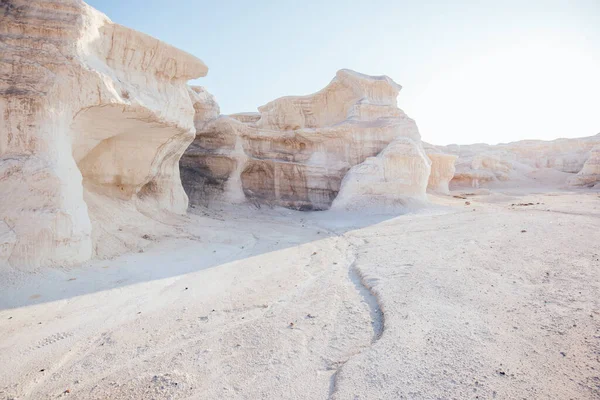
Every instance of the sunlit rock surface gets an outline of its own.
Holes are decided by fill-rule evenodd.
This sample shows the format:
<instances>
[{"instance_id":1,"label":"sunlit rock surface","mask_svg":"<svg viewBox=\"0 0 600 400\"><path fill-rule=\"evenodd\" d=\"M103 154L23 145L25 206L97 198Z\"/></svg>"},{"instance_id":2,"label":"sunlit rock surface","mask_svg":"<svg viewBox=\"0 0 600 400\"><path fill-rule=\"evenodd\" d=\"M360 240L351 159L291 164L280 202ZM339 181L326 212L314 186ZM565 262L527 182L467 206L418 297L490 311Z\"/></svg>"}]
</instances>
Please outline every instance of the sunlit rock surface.
<instances>
[{"instance_id":1,"label":"sunlit rock surface","mask_svg":"<svg viewBox=\"0 0 600 400\"><path fill-rule=\"evenodd\" d=\"M427 200L426 191L431 170L431 162L420 143L409 138L399 138L390 143L377 157L369 157L362 163L351 168L344 178L338 195L333 204L332 208L350 210L368 209L382 211L397 207L405 207L410 206L418 201L424 202Z\"/></svg>"},{"instance_id":2,"label":"sunlit rock surface","mask_svg":"<svg viewBox=\"0 0 600 400\"><path fill-rule=\"evenodd\" d=\"M576 176L570 178L569 183L574 186L582 186L600 188L600 143L590 150L590 155L581 169Z\"/></svg>"},{"instance_id":3,"label":"sunlit rock surface","mask_svg":"<svg viewBox=\"0 0 600 400\"><path fill-rule=\"evenodd\" d=\"M571 139L559 139L551 141L527 140L504 144L493 145L481 144L465 145L431 146L442 152L458 156L456 163L456 170L453 178L450 183L451 188L468 187L481 187L503 185L546 185L558 187L577 186L593 186L598 180L594 173L595 153L594 147L600 146L600 134L590 137Z\"/></svg>"},{"instance_id":4,"label":"sunlit rock surface","mask_svg":"<svg viewBox=\"0 0 600 400\"><path fill-rule=\"evenodd\" d=\"M106 16L78 0L47 1L9 0L0 3L0 221L7 225L10 231L0 230L0 257L6 256L12 266L29 268L41 265L69 265L86 260L102 251L103 241L95 232L109 233L110 225L95 223L102 219L134 224L135 211L141 207L147 212L167 211L184 214L188 201L180 182L178 164L180 156L194 137L194 109L188 93L187 80L207 75L207 67L198 59L149 36L111 22ZM124 209L132 210L125 219L119 211ZM118 214L105 216L108 209Z\"/></svg>"},{"instance_id":5,"label":"sunlit rock surface","mask_svg":"<svg viewBox=\"0 0 600 400\"><path fill-rule=\"evenodd\" d=\"M260 107L257 113L245 113L223 116L207 121L204 115L196 120L197 137L181 159L181 172L184 186L192 204L207 205L214 202L253 202L257 204L277 205L302 210L319 210L328 209L339 192L342 179L350 168L378 154L396 138L409 138L420 148L420 136L415 122L397 107L396 99L401 87L386 76L374 77L347 70L340 70L328 86L313 95L283 97ZM195 108L202 110L212 107L208 103Z\"/></svg>"},{"instance_id":6,"label":"sunlit rock surface","mask_svg":"<svg viewBox=\"0 0 600 400\"><path fill-rule=\"evenodd\" d=\"M434 146L424 143L425 151L431 162L431 172L429 176L427 189L432 192L442 194L449 194L449 182L453 179L455 172L455 164L458 157L457 155L444 153Z\"/></svg>"}]
</instances>

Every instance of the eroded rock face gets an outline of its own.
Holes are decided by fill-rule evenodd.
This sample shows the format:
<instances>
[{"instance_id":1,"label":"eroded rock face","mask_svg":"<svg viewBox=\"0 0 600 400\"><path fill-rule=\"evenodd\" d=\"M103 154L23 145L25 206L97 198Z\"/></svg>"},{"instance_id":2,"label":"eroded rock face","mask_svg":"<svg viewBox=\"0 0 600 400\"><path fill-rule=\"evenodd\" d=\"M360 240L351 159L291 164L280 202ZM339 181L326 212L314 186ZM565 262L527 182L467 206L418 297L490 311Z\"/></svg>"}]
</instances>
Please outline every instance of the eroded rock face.
<instances>
[{"instance_id":1,"label":"eroded rock face","mask_svg":"<svg viewBox=\"0 0 600 400\"><path fill-rule=\"evenodd\" d=\"M465 187L481 187L499 185L505 185L509 186L514 184L563 186L570 185L588 185L574 176L585 169L584 165L593 157L592 147L600 145L600 134L592 137L572 139L559 139L551 141L529 140L497 145L478 144L466 145L432 146L439 151L457 156L455 173L449 186L456 188ZM595 179L590 176L589 181ZM591 175L584 173L580 175Z\"/></svg>"},{"instance_id":2,"label":"eroded rock face","mask_svg":"<svg viewBox=\"0 0 600 400\"><path fill-rule=\"evenodd\" d=\"M453 179L455 172L455 163L458 156L442 153L426 153L432 163L431 168L431 172L428 183L428 187L431 191L443 194L449 194L449 182Z\"/></svg>"},{"instance_id":3,"label":"eroded rock face","mask_svg":"<svg viewBox=\"0 0 600 400\"><path fill-rule=\"evenodd\" d=\"M444 194L449 194L449 184L455 174L455 164L458 157L457 155L445 153L441 151L435 146L423 142L423 146L427 155L431 162L431 171L428 182L427 190L435 193Z\"/></svg>"},{"instance_id":4,"label":"eroded rock face","mask_svg":"<svg viewBox=\"0 0 600 400\"><path fill-rule=\"evenodd\" d=\"M341 188L337 197L333 203L332 209L355 210L364 209L379 210L397 207L406 207L418 201L425 202L427 199L426 194L431 168L431 162L420 143L409 138L400 137L396 139L375 157L369 157L362 163L351 168L342 181Z\"/></svg>"},{"instance_id":5,"label":"eroded rock face","mask_svg":"<svg viewBox=\"0 0 600 400\"><path fill-rule=\"evenodd\" d=\"M79 0L46 1L8 0L0 4L0 126L0 221L7 225L16 237L8 258L12 266L68 265L89 259L102 246L93 235L95 220L104 212L103 201L129 202L133 208L142 203L146 208L181 213L187 209L187 198L180 183L178 164L180 156L194 137L194 111L186 84L187 80L204 76L208 69L200 60L151 37L111 22L107 17ZM85 200L99 197L104 200L93 202L99 207L89 207Z\"/></svg>"},{"instance_id":6,"label":"eroded rock face","mask_svg":"<svg viewBox=\"0 0 600 400\"><path fill-rule=\"evenodd\" d=\"M327 87L313 95L283 97L260 107L258 113L245 113L219 117L208 122L203 118L196 122L197 137L181 159L181 172L184 186L192 203L205 205L215 202L239 202L248 201L305 210L327 210L339 192L342 179L350 168L379 153L396 138L403 137L411 139L420 146L420 137L416 124L397 107L396 98L401 88L388 77L371 77L348 70L341 70ZM195 108L204 110L206 104Z\"/></svg>"},{"instance_id":7,"label":"eroded rock face","mask_svg":"<svg viewBox=\"0 0 600 400\"><path fill-rule=\"evenodd\" d=\"M569 179L569 184L575 186L583 186L600 188L600 143L590 150L590 154L589 157L577 175Z\"/></svg>"}]
</instances>

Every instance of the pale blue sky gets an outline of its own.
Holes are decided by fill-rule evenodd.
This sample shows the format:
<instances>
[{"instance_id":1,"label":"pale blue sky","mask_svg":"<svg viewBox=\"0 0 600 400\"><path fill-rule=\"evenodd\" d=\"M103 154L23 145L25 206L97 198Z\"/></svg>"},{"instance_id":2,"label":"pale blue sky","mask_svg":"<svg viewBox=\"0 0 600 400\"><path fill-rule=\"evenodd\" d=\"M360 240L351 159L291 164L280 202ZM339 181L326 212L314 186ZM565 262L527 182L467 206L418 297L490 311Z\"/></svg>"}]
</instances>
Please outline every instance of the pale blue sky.
<instances>
[{"instance_id":1,"label":"pale blue sky","mask_svg":"<svg viewBox=\"0 0 600 400\"><path fill-rule=\"evenodd\" d=\"M424 140L438 144L483 142L494 143L530 138L551 139L559 137L589 136L600 132L600 0L481 0L477 1L309 0L200 1L186 0L88 0L89 4L105 13L114 21L149 34L197 56L209 66L208 77L195 81L215 95L223 113L250 111L278 97L311 93L325 86L342 67L373 75L386 74L404 87L398 99L399 106L417 121Z\"/></svg>"}]
</instances>

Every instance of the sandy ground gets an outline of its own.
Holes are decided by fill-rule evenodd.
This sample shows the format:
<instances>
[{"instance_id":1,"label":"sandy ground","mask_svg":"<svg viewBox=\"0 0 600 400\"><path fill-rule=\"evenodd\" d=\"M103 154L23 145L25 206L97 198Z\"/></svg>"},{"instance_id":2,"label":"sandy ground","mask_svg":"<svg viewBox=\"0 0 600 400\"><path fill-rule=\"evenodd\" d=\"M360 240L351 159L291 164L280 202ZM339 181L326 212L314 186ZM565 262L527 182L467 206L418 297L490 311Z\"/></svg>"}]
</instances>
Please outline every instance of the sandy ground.
<instances>
[{"instance_id":1,"label":"sandy ground","mask_svg":"<svg viewBox=\"0 0 600 400\"><path fill-rule=\"evenodd\" d=\"M197 209L177 227L178 234L158 240L148 231L143 251L63 270L43 270L30 275L3 268L0 277L0 399L294 399L600 399L600 193L539 191L535 195L521 189L503 194L481 191L463 197L434 197L432 208L399 216L332 213L309 213L241 207L210 211Z\"/></svg>"}]
</instances>

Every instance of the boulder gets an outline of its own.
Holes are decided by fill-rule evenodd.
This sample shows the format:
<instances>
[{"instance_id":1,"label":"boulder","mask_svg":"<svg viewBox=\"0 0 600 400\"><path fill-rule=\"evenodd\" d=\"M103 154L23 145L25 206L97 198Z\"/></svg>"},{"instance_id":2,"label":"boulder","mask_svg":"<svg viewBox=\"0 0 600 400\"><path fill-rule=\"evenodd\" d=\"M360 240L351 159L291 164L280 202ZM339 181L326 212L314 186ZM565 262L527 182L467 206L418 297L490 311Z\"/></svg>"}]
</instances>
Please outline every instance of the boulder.
<instances>
[{"instance_id":1,"label":"boulder","mask_svg":"<svg viewBox=\"0 0 600 400\"><path fill-rule=\"evenodd\" d=\"M409 138L400 137L393 141L377 157L369 157L362 163L351 168L342 181L341 188L337 197L333 203L332 209L340 210L357 210L386 211L398 207L405 207L427 201L426 191L431 170L431 162L419 142Z\"/></svg>"}]
</instances>

